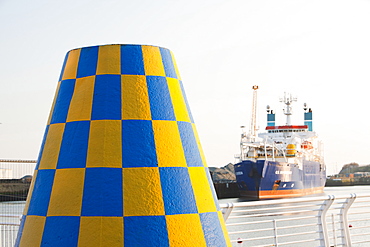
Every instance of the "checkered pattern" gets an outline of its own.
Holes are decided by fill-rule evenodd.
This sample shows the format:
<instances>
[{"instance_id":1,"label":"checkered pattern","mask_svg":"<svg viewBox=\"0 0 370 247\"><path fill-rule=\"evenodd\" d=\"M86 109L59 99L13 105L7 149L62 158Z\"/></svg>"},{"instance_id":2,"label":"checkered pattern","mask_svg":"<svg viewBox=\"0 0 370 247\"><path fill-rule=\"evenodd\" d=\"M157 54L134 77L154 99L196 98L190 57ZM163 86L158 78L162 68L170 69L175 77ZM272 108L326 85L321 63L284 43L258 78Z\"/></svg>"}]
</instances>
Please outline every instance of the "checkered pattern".
<instances>
[{"instance_id":1,"label":"checkered pattern","mask_svg":"<svg viewBox=\"0 0 370 247\"><path fill-rule=\"evenodd\" d=\"M229 241L197 134L172 53L168 50L160 47L133 45L105 45L72 50L67 54L59 80L57 91L50 115L19 233L16 246L203 246L230 246Z\"/></svg>"}]
</instances>

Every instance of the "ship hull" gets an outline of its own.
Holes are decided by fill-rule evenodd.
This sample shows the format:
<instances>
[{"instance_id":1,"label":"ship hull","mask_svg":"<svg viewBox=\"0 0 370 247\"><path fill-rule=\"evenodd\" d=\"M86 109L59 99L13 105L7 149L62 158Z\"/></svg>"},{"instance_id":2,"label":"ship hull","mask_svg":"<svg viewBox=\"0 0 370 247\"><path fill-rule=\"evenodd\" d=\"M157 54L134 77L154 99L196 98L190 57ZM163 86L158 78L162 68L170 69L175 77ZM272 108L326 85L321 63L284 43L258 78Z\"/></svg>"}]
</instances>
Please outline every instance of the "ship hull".
<instances>
[{"instance_id":1,"label":"ship hull","mask_svg":"<svg viewBox=\"0 0 370 247\"><path fill-rule=\"evenodd\" d=\"M251 199L271 199L297 197L313 194L322 193L325 185L326 177L326 173L324 167L319 162L303 160L301 167L297 165L284 162L279 162L263 160L259 160L257 161L244 161L234 165L237 182L240 195Z\"/></svg>"}]
</instances>

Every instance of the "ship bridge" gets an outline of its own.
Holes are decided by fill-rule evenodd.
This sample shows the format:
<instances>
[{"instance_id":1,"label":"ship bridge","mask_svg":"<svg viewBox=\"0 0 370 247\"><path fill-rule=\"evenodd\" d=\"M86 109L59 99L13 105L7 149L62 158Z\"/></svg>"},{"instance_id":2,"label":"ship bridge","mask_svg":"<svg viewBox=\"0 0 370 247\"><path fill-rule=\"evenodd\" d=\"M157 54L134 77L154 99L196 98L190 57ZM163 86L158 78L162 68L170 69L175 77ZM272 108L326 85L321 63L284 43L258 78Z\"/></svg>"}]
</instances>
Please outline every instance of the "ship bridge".
<instances>
[{"instance_id":1,"label":"ship bridge","mask_svg":"<svg viewBox=\"0 0 370 247\"><path fill-rule=\"evenodd\" d=\"M283 126L267 126L266 129L268 132L269 133L273 133L290 132L307 132L308 130L308 125L287 125Z\"/></svg>"}]
</instances>

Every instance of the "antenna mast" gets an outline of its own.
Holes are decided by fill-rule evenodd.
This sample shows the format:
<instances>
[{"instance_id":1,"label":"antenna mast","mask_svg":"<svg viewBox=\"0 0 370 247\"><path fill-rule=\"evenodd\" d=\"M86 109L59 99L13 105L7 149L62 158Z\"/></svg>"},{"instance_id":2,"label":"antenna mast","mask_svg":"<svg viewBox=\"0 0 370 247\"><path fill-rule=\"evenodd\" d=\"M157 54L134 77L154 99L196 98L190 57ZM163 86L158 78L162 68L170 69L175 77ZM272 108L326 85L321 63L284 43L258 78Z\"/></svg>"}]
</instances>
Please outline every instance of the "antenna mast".
<instances>
[{"instance_id":1,"label":"antenna mast","mask_svg":"<svg viewBox=\"0 0 370 247\"><path fill-rule=\"evenodd\" d=\"M286 125L291 125L291 120L292 110L292 106L291 108L292 103L297 101L297 98L292 97L292 95L290 94L284 93L284 98L282 99L281 97L280 102L283 102L286 106L286 108L284 110L284 114L285 114L287 118L286 119Z\"/></svg>"},{"instance_id":2,"label":"antenna mast","mask_svg":"<svg viewBox=\"0 0 370 247\"><path fill-rule=\"evenodd\" d=\"M256 137L257 131L256 119L257 103L257 89L260 88L256 85L255 85L251 88L254 90L253 93L252 111L251 123L249 136L251 141L254 142Z\"/></svg>"}]
</instances>

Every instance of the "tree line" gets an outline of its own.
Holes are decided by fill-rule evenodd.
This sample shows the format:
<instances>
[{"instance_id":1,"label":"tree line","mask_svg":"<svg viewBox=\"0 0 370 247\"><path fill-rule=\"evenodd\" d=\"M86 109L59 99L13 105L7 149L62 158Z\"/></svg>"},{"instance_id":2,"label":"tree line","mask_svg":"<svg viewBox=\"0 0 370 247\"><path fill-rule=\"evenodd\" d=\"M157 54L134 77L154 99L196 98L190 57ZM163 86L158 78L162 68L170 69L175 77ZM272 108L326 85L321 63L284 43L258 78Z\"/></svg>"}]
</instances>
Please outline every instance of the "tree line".
<instances>
[{"instance_id":1,"label":"tree line","mask_svg":"<svg viewBox=\"0 0 370 247\"><path fill-rule=\"evenodd\" d=\"M361 166L357 163L355 162L354 162L347 164L343 165L343 166L339 174L343 174L359 172L370 172L370 164L368 165Z\"/></svg>"}]
</instances>

